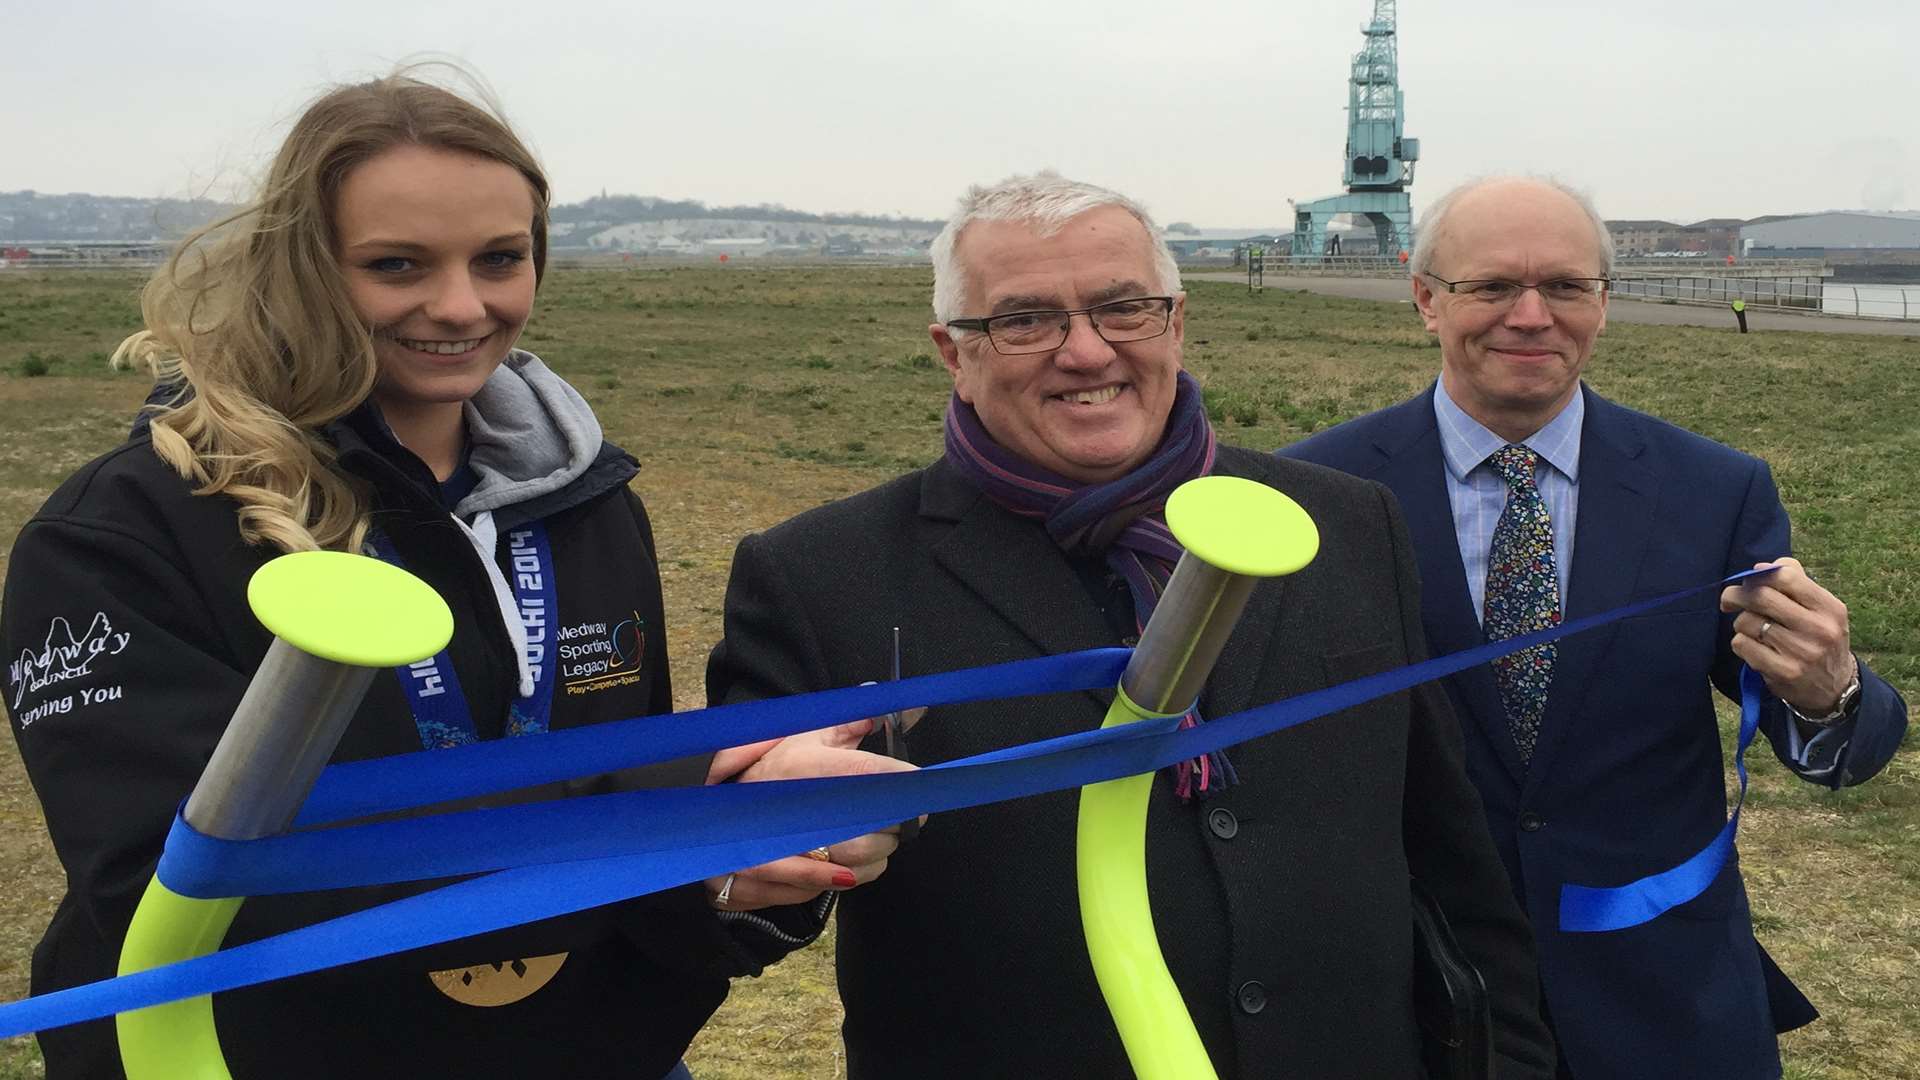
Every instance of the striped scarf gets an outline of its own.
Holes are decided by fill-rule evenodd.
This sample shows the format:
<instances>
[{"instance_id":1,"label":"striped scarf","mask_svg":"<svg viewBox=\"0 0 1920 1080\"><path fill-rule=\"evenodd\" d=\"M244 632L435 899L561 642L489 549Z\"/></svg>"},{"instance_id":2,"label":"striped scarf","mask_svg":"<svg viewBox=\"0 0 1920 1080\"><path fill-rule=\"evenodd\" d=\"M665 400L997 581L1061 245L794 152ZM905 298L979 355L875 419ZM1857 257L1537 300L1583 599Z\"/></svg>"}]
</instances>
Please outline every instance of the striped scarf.
<instances>
[{"instance_id":1,"label":"striped scarf","mask_svg":"<svg viewBox=\"0 0 1920 1080\"><path fill-rule=\"evenodd\" d=\"M1216 453L1215 435L1207 419L1198 383L1181 371L1162 442L1151 457L1126 476L1102 484L1080 484L1035 465L1002 447L987 431L974 408L955 395L950 401L945 423L945 457L952 467L991 501L1014 514L1041 521L1051 538L1066 552L1097 552L1127 582L1133 601L1136 630L1144 629L1183 551L1163 516L1166 499L1181 483L1211 473ZM1235 783L1238 777L1223 751L1179 763L1174 785L1181 800L1190 800ZM1181 719L1182 729L1202 722L1196 707Z\"/></svg>"}]
</instances>

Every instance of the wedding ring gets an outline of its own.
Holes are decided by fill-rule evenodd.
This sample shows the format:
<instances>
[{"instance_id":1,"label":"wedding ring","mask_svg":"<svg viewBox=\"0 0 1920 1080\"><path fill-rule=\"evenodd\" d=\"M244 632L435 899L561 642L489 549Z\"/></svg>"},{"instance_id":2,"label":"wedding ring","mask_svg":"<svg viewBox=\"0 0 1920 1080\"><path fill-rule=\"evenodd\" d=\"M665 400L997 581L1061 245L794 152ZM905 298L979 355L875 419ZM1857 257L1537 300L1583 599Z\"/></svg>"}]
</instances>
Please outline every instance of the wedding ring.
<instances>
[{"instance_id":1,"label":"wedding ring","mask_svg":"<svg viewBox=\"0 0 1920 1080\"><path fill-rule=\"evenodd\" d=\"M1764 643L1767 634L1774 624L1769 620L1764 620L1756 636L1756 642L1760 643Z\"/></svg>"},{"instance_id":2,"label":"wedding ring","mask_svg":"<svg viewBox=\"0 0 1920 1080\"><path fill-rule=\"evenodd\" d=\"M731 889L737 875L729 873L726 877L722 885L713 898L713 902L716 907L725 908L729 906Z\"/></svg>"},{"instance_id":3,"label":"wedding ring","mask_svg":"<svg viewBox=\"0 0 1920 1080\"><path fill-rule=\"evenodd\" d=\"M806 857L817 861L828 862L832 860L828 846L820 846L809 850L805 853Z\"/></svg>"}]
</instances>

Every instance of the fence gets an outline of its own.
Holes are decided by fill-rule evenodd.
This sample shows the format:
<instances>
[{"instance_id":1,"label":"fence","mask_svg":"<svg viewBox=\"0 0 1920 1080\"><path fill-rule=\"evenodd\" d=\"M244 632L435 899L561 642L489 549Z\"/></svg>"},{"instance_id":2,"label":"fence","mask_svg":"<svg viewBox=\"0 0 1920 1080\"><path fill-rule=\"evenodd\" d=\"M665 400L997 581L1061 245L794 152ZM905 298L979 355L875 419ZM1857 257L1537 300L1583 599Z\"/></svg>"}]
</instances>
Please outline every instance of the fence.
<instances>
[{"instance_id":1,"label":"fence","mask_svg":"<svg viewBox=\"0 0 1920 1080\"><path fill-rule=\"evenodd\" d=\"M1388 278L1406 276L1408 268L1395 257L1363 256L1328 256L1295 258L1291 255L1266 253L1257 255L1249 254L1246 260L1250 287L1260 287L1257 279L1269 274L1280 276L1323 276Z\"/></svg>"},{"instance_id":2,"label":"fence","mask_svg":"<svg viewBox=\"0 0 1920 1080\"><path fill-rule=\"evenodd\" d=\"M1920 286L1834 284L1818 278L1726 278L1704 277L1618 278L1611 287L1615 295L1666 303L1725 306L1738 299L1751 308L1766 308L1866 318L1898 320L1920 320Z\"/></svg>"},{"instance_id":3,"label":"fence","mask_svg":"<svg viewBox=\"0 0 1920 1080\"><path fill-rule=\"evenodd\" d=\"M1730 267L1708 267L1669 260L1636 259L1617 263L1612 290L1616 296L1667 303L1725 306L1738 298L1751 307L1893 320L1920 321L1920 285L1832 284L1823 276L1831 271L1817 260L1748 260ZM1263 288L1265 275L1400 278L1409 272L1395 257L1357 256L1292 257L1282 254L1249 254L1245 260L1249 290ZM150 270L164 263L165 253L152 249L125 251L36 251L26 258L0 257L0 271L107 270ZM754 259L751 264L762 269L778 265L841 266L905 265L925 260L852 257L784 260ZM613 268L629 264L617 256L585 256L570 254L554 258L555 268ZM705 259L645 260L651 265L709 265Z\"/></svg>"},{"instance_id":4,"label":"fence","mask_svg":"<svg viewBox=\"0 0 1920 1080\"><path fill-rule=\"evenodd\" d=\"M158 251L120 252L61 251L57 252L36 252L26 257L0 255L0 273L8 270L31 271L47 271L73 269L90 270L152 269L164 263L166 254Z\"/></svg>"},{"instance_id":5,"label":"fence","mask_svg":"<svg viewBox=\"0 0 1920 1080\"><path fill-rule=\"evenodd\" d=\"M1724 306L1740 299L1751 307L1892 320L1920 320L1920 285L1837 284L1826 280L1832 270L1819 260L1789 259L1750 259L1723 266L1705 264L1705 260L1625 259L1617 261L1611 291L1617 296L1667 303ZM1408 268L1395 257L1337 256L1294 258L1286 254L1249 254L1245 263L1249 291L1263 289L1266 276L1395 278L1407 276Z\"/></svg>"}]
</instances>

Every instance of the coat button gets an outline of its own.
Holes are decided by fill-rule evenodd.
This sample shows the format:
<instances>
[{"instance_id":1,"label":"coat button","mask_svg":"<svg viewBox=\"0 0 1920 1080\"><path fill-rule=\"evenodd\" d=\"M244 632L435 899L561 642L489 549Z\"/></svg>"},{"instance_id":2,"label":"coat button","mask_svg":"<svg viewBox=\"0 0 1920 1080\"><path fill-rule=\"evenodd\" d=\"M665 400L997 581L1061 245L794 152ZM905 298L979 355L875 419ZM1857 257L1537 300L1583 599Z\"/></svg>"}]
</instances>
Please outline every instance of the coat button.
<instances>
[{"instance_id":1,"label":"coat button","mask_svg":"<svg viewBox=\"0 0 1920 1080\"><path fill-rule=\"evenodd\" d=\"M1237 835L1238 827L1237 819L1232 812L1223 807L1217 807L1208 814L1208 826L1215 836L1225 841L1232 839Z\"/></svg>"},{"instance_id":2,"label":"coat button","mask_svg":"<svg viewBox=\"0 0 1920 1080\"><path fill-rule=\"evenodd\" d=\"M1521 830L1527 832L1535 832L1545 827L1546 822L1540 815L1529 811L1521 814L1518 823Z\"/></svg>"},{"instance_id":3,"label":"coat button","mask_svg":"<svg viewBox=\"0 0 1920 1080\"><path fill-rule=\"evenodd\" d=\"M1250 980L1240 985L1236 992L1236 1002L1242 1012L1249 1015L1259 1014L1267 1006L1267 991L1263 984L1256 980Z\"/></svg>"}]
</instances>

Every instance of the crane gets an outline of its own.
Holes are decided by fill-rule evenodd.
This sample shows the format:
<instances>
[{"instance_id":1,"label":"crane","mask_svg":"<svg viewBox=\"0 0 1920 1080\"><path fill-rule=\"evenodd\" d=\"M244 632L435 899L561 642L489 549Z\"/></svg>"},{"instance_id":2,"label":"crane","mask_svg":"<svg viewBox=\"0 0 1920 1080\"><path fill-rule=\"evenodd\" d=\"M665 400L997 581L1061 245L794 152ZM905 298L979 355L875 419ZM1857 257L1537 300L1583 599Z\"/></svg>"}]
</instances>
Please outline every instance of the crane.
<instances>
[{"instance_id":1,"label":"crane","mask_svg":"<svg viewBox=\"0 0 1920 1080\"><path fill-rule=\"evenodd\" d=\"M1404 91L1399 87L1397 61L1396 0L1374 0L1372 19L1363 29L1364 47L1353 57L1349 83L1348 128L1343 175L1346 193L1294 204L1295 218L1292 253L1296 259L1338 254L1338 235L1329 238L1328 226L1335 215L1350 214L1367 219L1374 227L1379 254L1387 257L1410 248L1412 241L1412 217L1409 190L1419 156L1419 140L1404 136Z\"/></svg>"}]
</instances>

